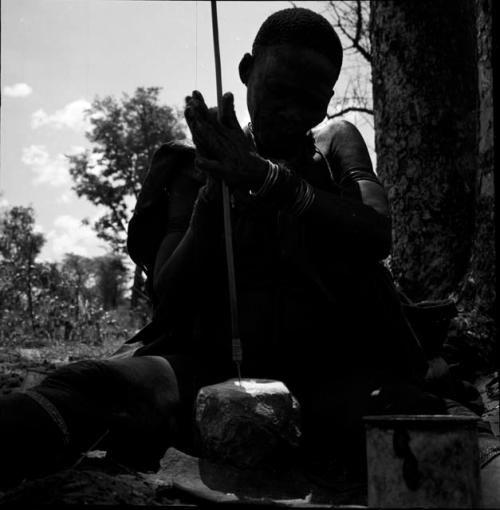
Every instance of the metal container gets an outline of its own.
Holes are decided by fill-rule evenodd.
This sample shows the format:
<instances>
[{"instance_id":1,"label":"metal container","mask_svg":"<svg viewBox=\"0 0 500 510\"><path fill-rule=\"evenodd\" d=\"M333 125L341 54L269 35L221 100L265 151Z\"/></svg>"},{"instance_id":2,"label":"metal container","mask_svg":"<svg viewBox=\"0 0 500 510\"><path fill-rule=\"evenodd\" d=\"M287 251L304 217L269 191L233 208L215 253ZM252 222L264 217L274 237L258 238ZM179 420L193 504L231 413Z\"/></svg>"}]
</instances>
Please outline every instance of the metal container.
<instances>
[{"instance_id":1,"label":"metal container","mask_svg":"<svg viewBox=\"0 0 500 510\"><path fill-rule=\"evenodd\" d=\"M368 486L368 507L388 508L416 507L433 508L473 508L481 505L479 454L477 432L477 418L466 416L432 415L384 415L365 417L367 452Z\"/></svg>"}]
</instances>

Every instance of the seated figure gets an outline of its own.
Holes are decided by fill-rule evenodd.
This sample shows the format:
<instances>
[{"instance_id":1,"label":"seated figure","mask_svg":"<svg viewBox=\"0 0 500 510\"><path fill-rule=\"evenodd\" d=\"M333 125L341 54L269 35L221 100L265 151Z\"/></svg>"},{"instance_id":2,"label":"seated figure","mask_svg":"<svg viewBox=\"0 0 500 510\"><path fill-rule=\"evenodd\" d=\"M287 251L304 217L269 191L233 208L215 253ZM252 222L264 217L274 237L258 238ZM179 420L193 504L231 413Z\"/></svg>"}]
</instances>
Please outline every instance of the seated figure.
<instances>
[{"instance_id":1,"label":"seated figure","mask_svg":"<svg viewBox=\"0 0 500 510\"><path fill-rule=\"evenodd\" d=\"M440 400L417 390L427 368L421 349L401 310L398 295L382 262L391 248L391 224L385 191L374 172L366 146L358 130L346 120L323 122L340 70L343 50L329 22L307 10L289 9L273 16L264 23L255 40L251 55L245 54L239 66L240 78L246 86L251 125L242 130L236 118L231 93L224 96L220 123L197 91L187 98L186 117L195 144L168 143L157 151L129 227L129 254L145 270L153 293L155 308L154 321L138 338L132 339L132 345L144 344L135 355L165 355L175 370L189 371L193 376L183 379L180 390L192 401L199 388L237 375L231 359L229 302L220 187L219 180L226 180L233 193L232 217L240 334L244 353L243 376L281 379L301 402L307 438L320 438L323 451L325 436L343 438L354 431L362 435L361 416L369 411L370 393L384 385L406 385L415 397L408 409L431 412L444 409ZM331 449L336 452L346 442L342 439ZM342 423L333 417L342 414Z\"/></svg>"},{"instance_id":2,"label":"seated figure","mask_svg":"<svg viewBox=\"0 0 500 510\"><path fill-rule=\"evenodd\" d=\"M235 116L232 94L224 94L220 121L197 90L187 98L185 115L194 143L170 142L155 153L129 226L128 250L132 259L143 268L154 306L153 320L109 360L78 362L59 369L27 393L14 394L0 401L0 440L5 453L0 460L3 483L67 466L106 432L105 447L119 460L140 469L154 469L169 444L197 454L192 432L193 403L199 388L237 376L231 356L231 333L220 180L231 187L233 234L240 333L243 350L243 377L281 379L300 402L303 415L304 449L337 457L361 477L365 466L362 415L380 413L447 413L446 401L426 391L424 379L428 368L424 353L405 316L391 277L381 261L389 255L391 244L391 223L386 193L373 170L367 148L358 130L347 121L323 121L341 68L342 47L329 21L305 8L279 10L265 21L255 39L251 54L245 54L238 69L246 88L251 125L241 128ZM31 417L20 423L19 415Z\"/></svg>"}]
</instances>

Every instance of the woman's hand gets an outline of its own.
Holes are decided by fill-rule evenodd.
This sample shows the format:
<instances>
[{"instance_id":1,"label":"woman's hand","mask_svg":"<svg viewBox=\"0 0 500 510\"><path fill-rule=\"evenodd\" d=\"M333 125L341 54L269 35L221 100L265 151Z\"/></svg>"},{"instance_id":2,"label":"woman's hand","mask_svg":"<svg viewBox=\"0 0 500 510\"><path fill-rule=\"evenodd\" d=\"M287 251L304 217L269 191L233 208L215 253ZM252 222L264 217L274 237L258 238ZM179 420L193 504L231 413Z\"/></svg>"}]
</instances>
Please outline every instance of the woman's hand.
<instances>
[{"instance_id":1,"label":"woman's hand","mask_svg":"<svg viewBox=\"0 0 500 510\"><path fill-rule=\"evenodd\" d=\"M192 95L186 98L185 117L198 153L196 163L197 167L216 180L223 180L232 188L257 190L263 183L267 173L268 165L267 161L258 155L254 146L244 133L240 126L235 114L233 94L229 93L224 94L222 102L222 111L221 120L217 120L217 109L208 109L200 92L194 91Z\"/></svg>"}]
</instances>

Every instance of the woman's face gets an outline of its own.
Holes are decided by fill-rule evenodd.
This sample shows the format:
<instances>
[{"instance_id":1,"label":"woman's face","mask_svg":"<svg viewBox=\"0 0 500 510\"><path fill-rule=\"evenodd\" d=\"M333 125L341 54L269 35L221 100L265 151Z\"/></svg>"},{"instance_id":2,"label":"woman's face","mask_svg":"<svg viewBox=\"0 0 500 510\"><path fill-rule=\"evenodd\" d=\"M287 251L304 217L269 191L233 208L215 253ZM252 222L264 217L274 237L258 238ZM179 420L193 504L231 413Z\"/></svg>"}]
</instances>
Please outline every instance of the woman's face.
<instances>
[{"instance_id":1,"label":"woman's face","mask_svg":"<svg viewBox=\"0 0 500 510\"><path fill-rule=\"evenodd\" d=\"M287 45L269 47L255 59L253 59L247 81L247 103L257 143L270 155L285 155L294 149L308 131L324 119L333 91L337 71L327 57L310 49Z\"/></svg>"}]
</instances>

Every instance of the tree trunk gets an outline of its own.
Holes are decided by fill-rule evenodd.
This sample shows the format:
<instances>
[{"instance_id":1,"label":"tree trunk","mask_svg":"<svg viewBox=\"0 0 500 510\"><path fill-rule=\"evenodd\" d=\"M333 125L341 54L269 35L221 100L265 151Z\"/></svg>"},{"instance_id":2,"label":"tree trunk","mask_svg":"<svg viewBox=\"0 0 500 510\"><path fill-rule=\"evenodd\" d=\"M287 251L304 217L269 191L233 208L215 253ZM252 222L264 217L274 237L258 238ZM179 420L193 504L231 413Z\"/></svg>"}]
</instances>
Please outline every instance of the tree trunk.
<instances>
[{"instance_id":1,"label":"tree trunk","mask_svg":"<svg viewBox=\"0 0 500 510\"><path fill-rule=\"evenodd\" d=\"M130 305L131 309L135 309L138 308L139 302L142 298L144 294L145 283L141 268L137 264L135 267L133 283L131 294L131 298Z\"/></svg>"},{"instance_id":2,"label":"tree trunk","mask_svg":"<svg viewBox=\"0 0 500 510\"><path fill-rule=\"evenodd\" d=\"M466 308L479 310L494 316L493 308L496 300L495 277L496 266L495 261L494 190L494 135L493 112L493 80L492 9L492 0L475 0L477 37L477 57L479 105L477 118L478 122L478 143L477 147L478 167L476 182L476 192L475 227L469 269L464 279L460 297L461 304Z\"/></svg>"},{"instance_id":3,"label":"tree trunk","mask_svg":"<svg viewBox=\"0 0 500 510\"><path fill-rule=\"evenodd\" d=\"M409 297L415 300L444 298L457 289L469 266L475 223L475 192L477 169L477 68L474 0L423 0L407 2L377 0L371 2L372 22L371 38L373 55L373 91L378 173L388 191L393 215L393 250L391 264L394 275Z\"/></svg>"},{"instance_id":4,"label":"tree trunk","mask_svg":"<svg viewBox=\"0 0 500 510\"><path fill-rule=\"evenodd\" d=\"M34 335L36 334L35 322L33 302L32 276L32 267L34 262L33 257L33 247L30 242L30 249L28 258L27 263L27 273L26 290L28 306L28 312L30 319L31 326L31 330Z\"/></svg>"}]
</instances>

